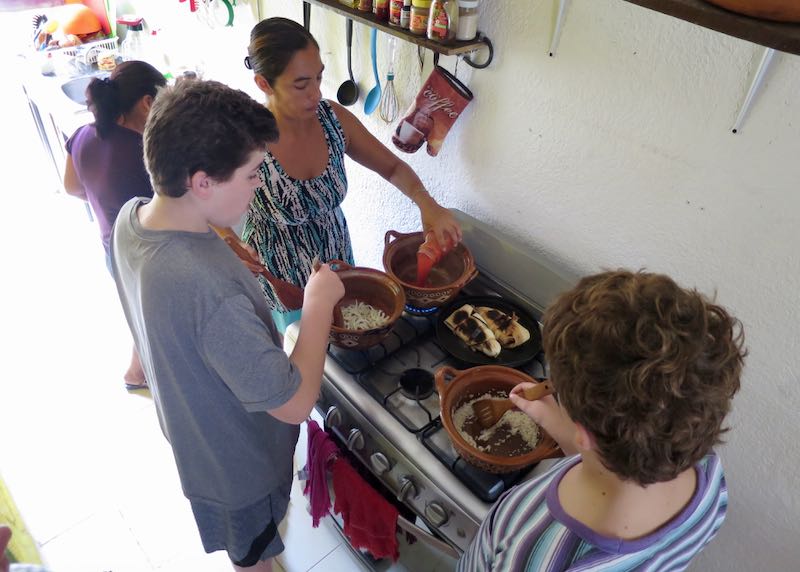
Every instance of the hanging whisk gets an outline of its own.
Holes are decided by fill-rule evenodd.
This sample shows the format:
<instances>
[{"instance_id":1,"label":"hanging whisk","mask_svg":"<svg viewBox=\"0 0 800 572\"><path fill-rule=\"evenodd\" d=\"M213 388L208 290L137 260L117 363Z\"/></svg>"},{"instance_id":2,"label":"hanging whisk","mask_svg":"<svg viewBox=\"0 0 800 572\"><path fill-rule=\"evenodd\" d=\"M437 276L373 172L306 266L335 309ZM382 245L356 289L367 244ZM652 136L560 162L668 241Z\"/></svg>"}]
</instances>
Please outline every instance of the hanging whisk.
<instances>
[{"instance_id":1,"label":"hanging whisk","mask_svg":"<svg viewBox=\"0 0 800 572\"><path fill-rule=\"evenodd\" d=\"M394 121L398 114L398 103L394 86L393 87L394 73L394 67L396 48L396 38L393 36L389 36L388 41L389 61L389 65L387 73L387 79L380 104L380 116L385 122L390 123Z\"/></svg>"}]
</instances>

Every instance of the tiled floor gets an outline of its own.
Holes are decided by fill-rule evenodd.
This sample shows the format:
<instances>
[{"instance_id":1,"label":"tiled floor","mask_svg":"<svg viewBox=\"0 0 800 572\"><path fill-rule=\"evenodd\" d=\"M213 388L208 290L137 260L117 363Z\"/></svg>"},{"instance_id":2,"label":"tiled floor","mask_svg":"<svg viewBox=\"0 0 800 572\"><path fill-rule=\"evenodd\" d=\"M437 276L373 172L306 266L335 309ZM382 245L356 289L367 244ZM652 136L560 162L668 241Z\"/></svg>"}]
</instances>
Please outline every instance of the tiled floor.
<instances>
[{"instance_id":1,"label":"tiled floor","mask_svg":"<svg viewBox=\"0 0 800 572\"><path fill-rule=\"evenodd\" d=\"M22 94L13 91L13 101L0 111L0 121L6 134L0 143L4 167L4 221L2 297L3 371L0 422L2 475L53 572L119 572L231 570L224 553L204 554L188 503L182 494L171 451L158 426L148 393L130 394L123 389L122 374L129 357L130 339L112 282L105 269L97 231L81 202L56 191L58 185L43 155ZM350 572L362 569L330 524L313 530L299 486L295 486L288 517L280 527L288 550L279 558L278 572ZM394 565L393 570L444 572L454 563L422 553L415 564Z\"/></svg>"}]
</instances>

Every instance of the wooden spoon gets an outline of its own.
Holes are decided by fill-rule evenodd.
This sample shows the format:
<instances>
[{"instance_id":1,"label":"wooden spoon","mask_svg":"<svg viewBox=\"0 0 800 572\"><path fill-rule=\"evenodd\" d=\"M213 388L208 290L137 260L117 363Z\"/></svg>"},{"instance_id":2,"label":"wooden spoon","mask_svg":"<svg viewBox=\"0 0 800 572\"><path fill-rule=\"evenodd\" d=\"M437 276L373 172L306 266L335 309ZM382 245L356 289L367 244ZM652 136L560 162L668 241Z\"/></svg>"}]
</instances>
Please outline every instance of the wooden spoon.
<instances>
[{"instance_id":1,"label":"wooden spoon","mask_svg":"<svg viewBox=\"0 0 800 572\"><path fill-rule=\"evenodd\" d=\"M505 412L515 407L514 403L509 399L493 399L489 398L476 401L473 405L473 410L478 420L482 427L487 428L491 427L498 422ZM529 401L533 401L554 393L556 392L549 380L545 380L532 387L526 388L523 392L523 397Z\"/></svg>"},{"instance_id":2,"label":"wooden spoon","mask_svg":"<svg viewBox=\"0 0 800 572\"><path fill-rule=\"evenodd\" d=\"M289 310L297 310L302 308L304 296L304 289L287 281L278 278L268 271L261 261L246 248L245 243L241 241L236 233L229 227L217 227L212 225L212 229L224 240L240 259L252 267L270 283L282 304ZM339 327L344 328L344 322L341 309L337 303L333 310L333 324ZM312 263L313 271L318 270L321 264L317 256Z\"/></svg>"},{"instance_id":3,"label":"wooden spoon","mask_svg":"<svg viewBox=\"0 0 800 572\"><path fill-rule=\"evenodd\" d=\"M278 278L268 271L261 261L250 252L232 229L212 226L213 230L224 240L237 255L242 260L250 266L257 268L257 272L265 278L273 287L278 298L285 307L289 310L296 310L302 308L304 291L299 286Z\"/></svg>"}]
</instances>

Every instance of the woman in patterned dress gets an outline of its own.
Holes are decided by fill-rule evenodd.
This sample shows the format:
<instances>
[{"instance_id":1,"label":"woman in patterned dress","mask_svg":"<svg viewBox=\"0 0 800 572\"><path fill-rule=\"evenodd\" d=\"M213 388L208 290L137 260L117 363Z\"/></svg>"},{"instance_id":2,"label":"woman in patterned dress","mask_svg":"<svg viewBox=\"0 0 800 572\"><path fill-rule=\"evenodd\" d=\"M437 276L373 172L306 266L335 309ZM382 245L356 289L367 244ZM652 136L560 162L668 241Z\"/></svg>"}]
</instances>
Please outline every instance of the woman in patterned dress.
<instances>
[{"instance_id":1,"label":"woman in patterned dress","mask_svg":"<svg viewBox=\"0 0 800 572\"><path fill-rule=\"evenodd\" d=\"M353 114L337 103L322 98L320 89L323 69L319 47L312 35L296 22L282 18L269 18L258 23L252 30L246 66L254 71L256 84L267 95L267 105L277 119L280 136L277 142L270 145L261 168L262 184L257 190L246 217L242 238L257 251L270 272L283 279L303 287L309 275L315 255L322 260L340 259L353 264L353 254L346 220L340 206L347 192L344 154L379 174L412 200L420 210L424 232L433 232L440 243L457 244L461 239L461 229L452 214L429 195L416 173L372 135ZM282 330L299 316L299 312L287 312L267 282L262 279L262 287L275 312L276 325Z\"/></svg>"}]
</instances>

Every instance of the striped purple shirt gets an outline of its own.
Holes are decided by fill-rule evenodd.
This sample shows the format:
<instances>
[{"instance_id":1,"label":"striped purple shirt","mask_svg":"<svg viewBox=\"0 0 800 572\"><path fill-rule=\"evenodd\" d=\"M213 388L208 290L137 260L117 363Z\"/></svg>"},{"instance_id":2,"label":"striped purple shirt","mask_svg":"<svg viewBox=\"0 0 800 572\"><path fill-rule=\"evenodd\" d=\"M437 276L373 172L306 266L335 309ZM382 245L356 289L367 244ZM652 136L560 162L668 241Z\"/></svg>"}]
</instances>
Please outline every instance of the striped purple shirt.
<instances>
[{"instance_id":1,"label":"striped purple shirt","mask_svg":"<svg viewBox=\"0 0 800 572\"><path fill-rule=\"evenodd\" d=\"M621 540L600 535L567 514L558 500L558 486L565 473L580 461L580 456L570 457L556 464L547 473L509 490L493 507L458 564L458 572L571 572L586 571L621 572L628 571L669 572L685 570L691 560L717 533L725 517L727 506L727 491L721 463L716 454L712 453L696 464L697 484L695 492L689 503L673 520L649 535L633 540Z\"/></svg>"}]
</instances>

